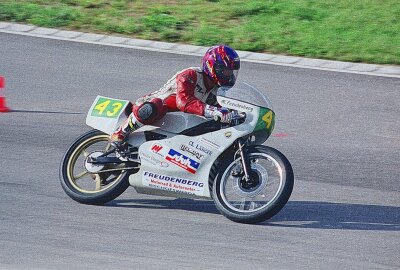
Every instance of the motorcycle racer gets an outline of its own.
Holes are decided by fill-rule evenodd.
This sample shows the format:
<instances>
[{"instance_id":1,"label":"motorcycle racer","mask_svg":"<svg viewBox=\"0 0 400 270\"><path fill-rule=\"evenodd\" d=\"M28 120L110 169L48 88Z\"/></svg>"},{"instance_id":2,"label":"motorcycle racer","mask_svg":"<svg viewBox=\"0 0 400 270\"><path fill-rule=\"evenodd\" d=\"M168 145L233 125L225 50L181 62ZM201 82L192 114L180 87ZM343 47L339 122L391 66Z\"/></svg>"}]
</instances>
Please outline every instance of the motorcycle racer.
<instances>
[{"instance_id":1,"label":"motorcycle racer","mask_svg":"<svg viewBox=\"0 0 400 270\"><path fill-rule=\"evenodd\" d=\"M180 111L210 118L219 117L223 123L229 123L235 113L219 105L216 98L217 88L223 86L233 86L237 78L240 67L240 60L236 51L227 45L219 45L211 47L207 50L202 60L202 68L191 67L178 72L162 87L157 91L151 93L140 98L133 103L132 112L127 119L110 137L110 142L114 147L119 148L123 145L127 138L131 133L144 125L149 125L164 117L167 112Z\"/></svg>"}]
</instances>

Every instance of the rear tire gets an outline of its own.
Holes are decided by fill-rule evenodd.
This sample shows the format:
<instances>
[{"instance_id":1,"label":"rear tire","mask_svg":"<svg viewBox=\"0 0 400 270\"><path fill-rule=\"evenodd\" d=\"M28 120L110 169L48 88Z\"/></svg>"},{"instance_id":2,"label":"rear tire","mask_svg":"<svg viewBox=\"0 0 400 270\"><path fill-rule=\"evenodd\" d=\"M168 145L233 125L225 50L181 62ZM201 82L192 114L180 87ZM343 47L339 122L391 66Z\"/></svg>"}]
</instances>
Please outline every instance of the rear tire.
<instances>
[{"instance_id":1,"label":"rear tire","mask_svg":"<svg viewBox=\"0 0 400 270\"><path fill-rule=\"evenodd\" d=\"M247 152L251 169L250 175L251 181L249 182L245 181L243 173L239 174L236 172L241 165L240 159L230 160L224 163L221 167L217 177L213 184L213 199L218 210L226 217L236 222L245 223L256 223L264 221L270 218L279 212L287 202L292 192L294 183L294 174L290 163L286 157L280 152L274 148L263 146L251 146L247 148Z\"/></svg>"},{"instance_id":2,"label":"rear tire","mask_svg":"<svg viewBox=\"0 0 400 270\"><path fill-rule=\"evenodd\" d=\"M123 170L125 164L115 165L115 164L104 166L103 170L108 169L114 169L121 168L122 170L109 172L91 173L87 169L86 157L92 153L96 153L105 152L110 146L108 142L108 135L98 130L92 130L80 136L68 149L64 155L61 162L59 173L61 185L66 194L74 200L81 203L99 205L106 203L116 198L124 192L129 186L129 170Z\"/></svg>"}]
</instances>

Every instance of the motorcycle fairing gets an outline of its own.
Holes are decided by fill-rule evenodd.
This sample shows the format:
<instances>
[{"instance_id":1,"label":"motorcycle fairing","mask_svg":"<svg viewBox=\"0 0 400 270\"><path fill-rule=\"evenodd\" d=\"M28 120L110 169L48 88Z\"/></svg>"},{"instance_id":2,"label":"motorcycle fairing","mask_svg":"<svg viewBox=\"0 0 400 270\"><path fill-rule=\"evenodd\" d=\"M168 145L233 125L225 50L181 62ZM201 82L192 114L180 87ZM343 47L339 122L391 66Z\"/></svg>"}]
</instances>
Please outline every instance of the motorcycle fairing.
<instances>
[{"instance_id":1,"label":"motorcycle fairing","mask_svg":"<svg viewBox=\"0 0 400 270\"><path fill-rule=\"evenodd\" d=\"M124 111L130 106L130 102L126 100L115 99L102 96L97 96L90 108L86 118L86 124L107 134L111 134L126 120L128 115ZM137 130L137 132L143 132L149 130L159 129L167 133L172 133L177 134L196 126L209 121L203 117L191 114L179 112L170 112L164 117L156 122L152 125L143 126L143 127Z\"/></svg>"},{"instance_id":2,"label":"motorcycle fairing","mask_svg":"<svg viewBox=\"0 0 400 270\"><path fill-rule=\"evenodd\" d=\"M127 117L125 113L125 109L129 106L130 102L127 100L125 100L110 98L98 95L95 100L92 104L88 112L86 119L86 124L89 126L106 133L110 134L115 131L117 127L119 127Z\"/></svg>"},{"instance_id":3,"label":"motorcycle fairing","mask_svg":"<svg viewBox=\"0 0 400 270\"><path fill-rule=\"evenodd\" d=\"M129 144L138 147L139 156L141 160L141 166L138 172L130 176L129 183L140 193L178 197L201 197L210 198L210 188L208 182L210 169L220 154L232 145L236 139L250 134L255 135L254 143L263 143L271 134L275 121L275 115L271 108L270 101L254 88L247 84L239 83L227 91L221 91L217 99L222 106L246 113L245 121L239 125L210 132L195 136L198 133L184 133L194 127L198 127L206 123L207 119L195 115L179 112L168 113L165 117L154 124L144 126L136 131L128 140ZM86 123L90 126L110 135L128 117L124 112L129 104L127 100L121 100L98 96L92 105L87 116ZM165 139L149 141L149 133L156 133L160 138L165 135Z\"/></svg>"},{"instance_id":4,"label":"motorcycle fairing","mask_svg":"<svg viewBox=\"0 0 400 270\"><path fill-rule=\"evenodd\" d=\"M249 111L246 116L245 122L240 125L226 128L197 136L175 135L162 140L143 142L139 148L139 155L141 159L141 164L139 172L130 176L130 184L135 188L138 193L142 193L155 195L192 198L199 197L210 198L210 189L208 181L210 169L220 154L233 144L236 139L252 133L258 121L260 108L251 104L247 104ZM179 179L187 184L175 183L176 179ZM189 186L194 183L198 183L196 187Z\"/></svg>"}]
</instances>

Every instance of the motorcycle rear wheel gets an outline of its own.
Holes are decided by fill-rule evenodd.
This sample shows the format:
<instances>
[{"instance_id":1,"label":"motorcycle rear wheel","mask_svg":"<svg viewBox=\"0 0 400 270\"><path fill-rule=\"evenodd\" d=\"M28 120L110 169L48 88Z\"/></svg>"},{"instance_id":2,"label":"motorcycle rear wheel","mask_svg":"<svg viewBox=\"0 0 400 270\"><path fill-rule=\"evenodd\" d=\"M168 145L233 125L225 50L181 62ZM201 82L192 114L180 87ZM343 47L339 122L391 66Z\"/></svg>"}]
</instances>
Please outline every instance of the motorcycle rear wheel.
<instances>
[{"instance_id":1,"label":"motorcycle rear wheel","mask_svg":"<svg viewBox=\"0 0 400 270\"><path fill-rule=\"evenodd\" d=\"M60 167L59 173L61 185L66 194L74 200L81 203L87 204L100 205L108 202L116 198L124 192L129 186L129 170L124 169L125 164L117 164L103 165L98 168L94 167L90 173L87 166L94 166L87 163L87 157L91 155L100 154L108 150L110 146L108 142L108 135L98 130L92 130L80 136L68 149L64 155ZM97 173L95 171L99 169Z\"/></svg>"},{"instance_id":2,"label":"motorcycle rear wheel","mask_svg":"<svg viewBox=\"0 0 400 270\"><path fill-rule=\"evenodd\" d=\"M241 165L240 159L226 161L220 168L218 175L213 184L213 199L218 210L226 217L236 222L245 223L256 223L264 221L270 218L279 212L287 202L292 192L294 181L294 174L290 163L284 155L274 148L265 146L251 146L247 148L247 154L251 168L250 177L250 181L246 181Z\"/></svg>"}]
</instances>

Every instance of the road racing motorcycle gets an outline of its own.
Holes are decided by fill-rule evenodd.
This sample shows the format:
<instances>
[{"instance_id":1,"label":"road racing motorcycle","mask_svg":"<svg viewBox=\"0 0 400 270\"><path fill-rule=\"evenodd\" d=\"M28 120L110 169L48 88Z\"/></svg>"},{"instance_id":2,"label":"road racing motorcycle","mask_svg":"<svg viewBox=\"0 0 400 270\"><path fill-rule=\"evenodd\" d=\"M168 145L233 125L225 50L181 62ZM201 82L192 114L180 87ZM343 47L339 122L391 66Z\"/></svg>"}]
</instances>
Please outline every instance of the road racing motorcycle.
<instances>
[{"instance_id":1,"label":"road racing motorcycle","mask_svg":"<svg viewBox=\"0 0 400 270\"><path fill-rule=\"evenodd\" d=\"M179 112L170 112L162 119L152 125L146 125L135 131L128 139L124 153L113 148L108 141L109 136L124 122L133 109L130 101L97 96L87 115L86 124L94 129L82 135L71 145L63 156L60 168L60 178L62 187L68 196L81 203L99 205L104 204L118 197L131 185L138 193L181 198L204 199L212 199L220 213L234 221L244 223L255 223L265 221L279 212L287 202L292 192L294 181L294 175L290 162L282 153L271 147L262 145L272 133L275 123L275 114L267 97L254 87L244 82L238 82L229 89L222 87L218 90L217 101L222 106L238 112L230 124L224 124L215 119L208 119L196 115Z\"/></svg>"}]
</instances>

